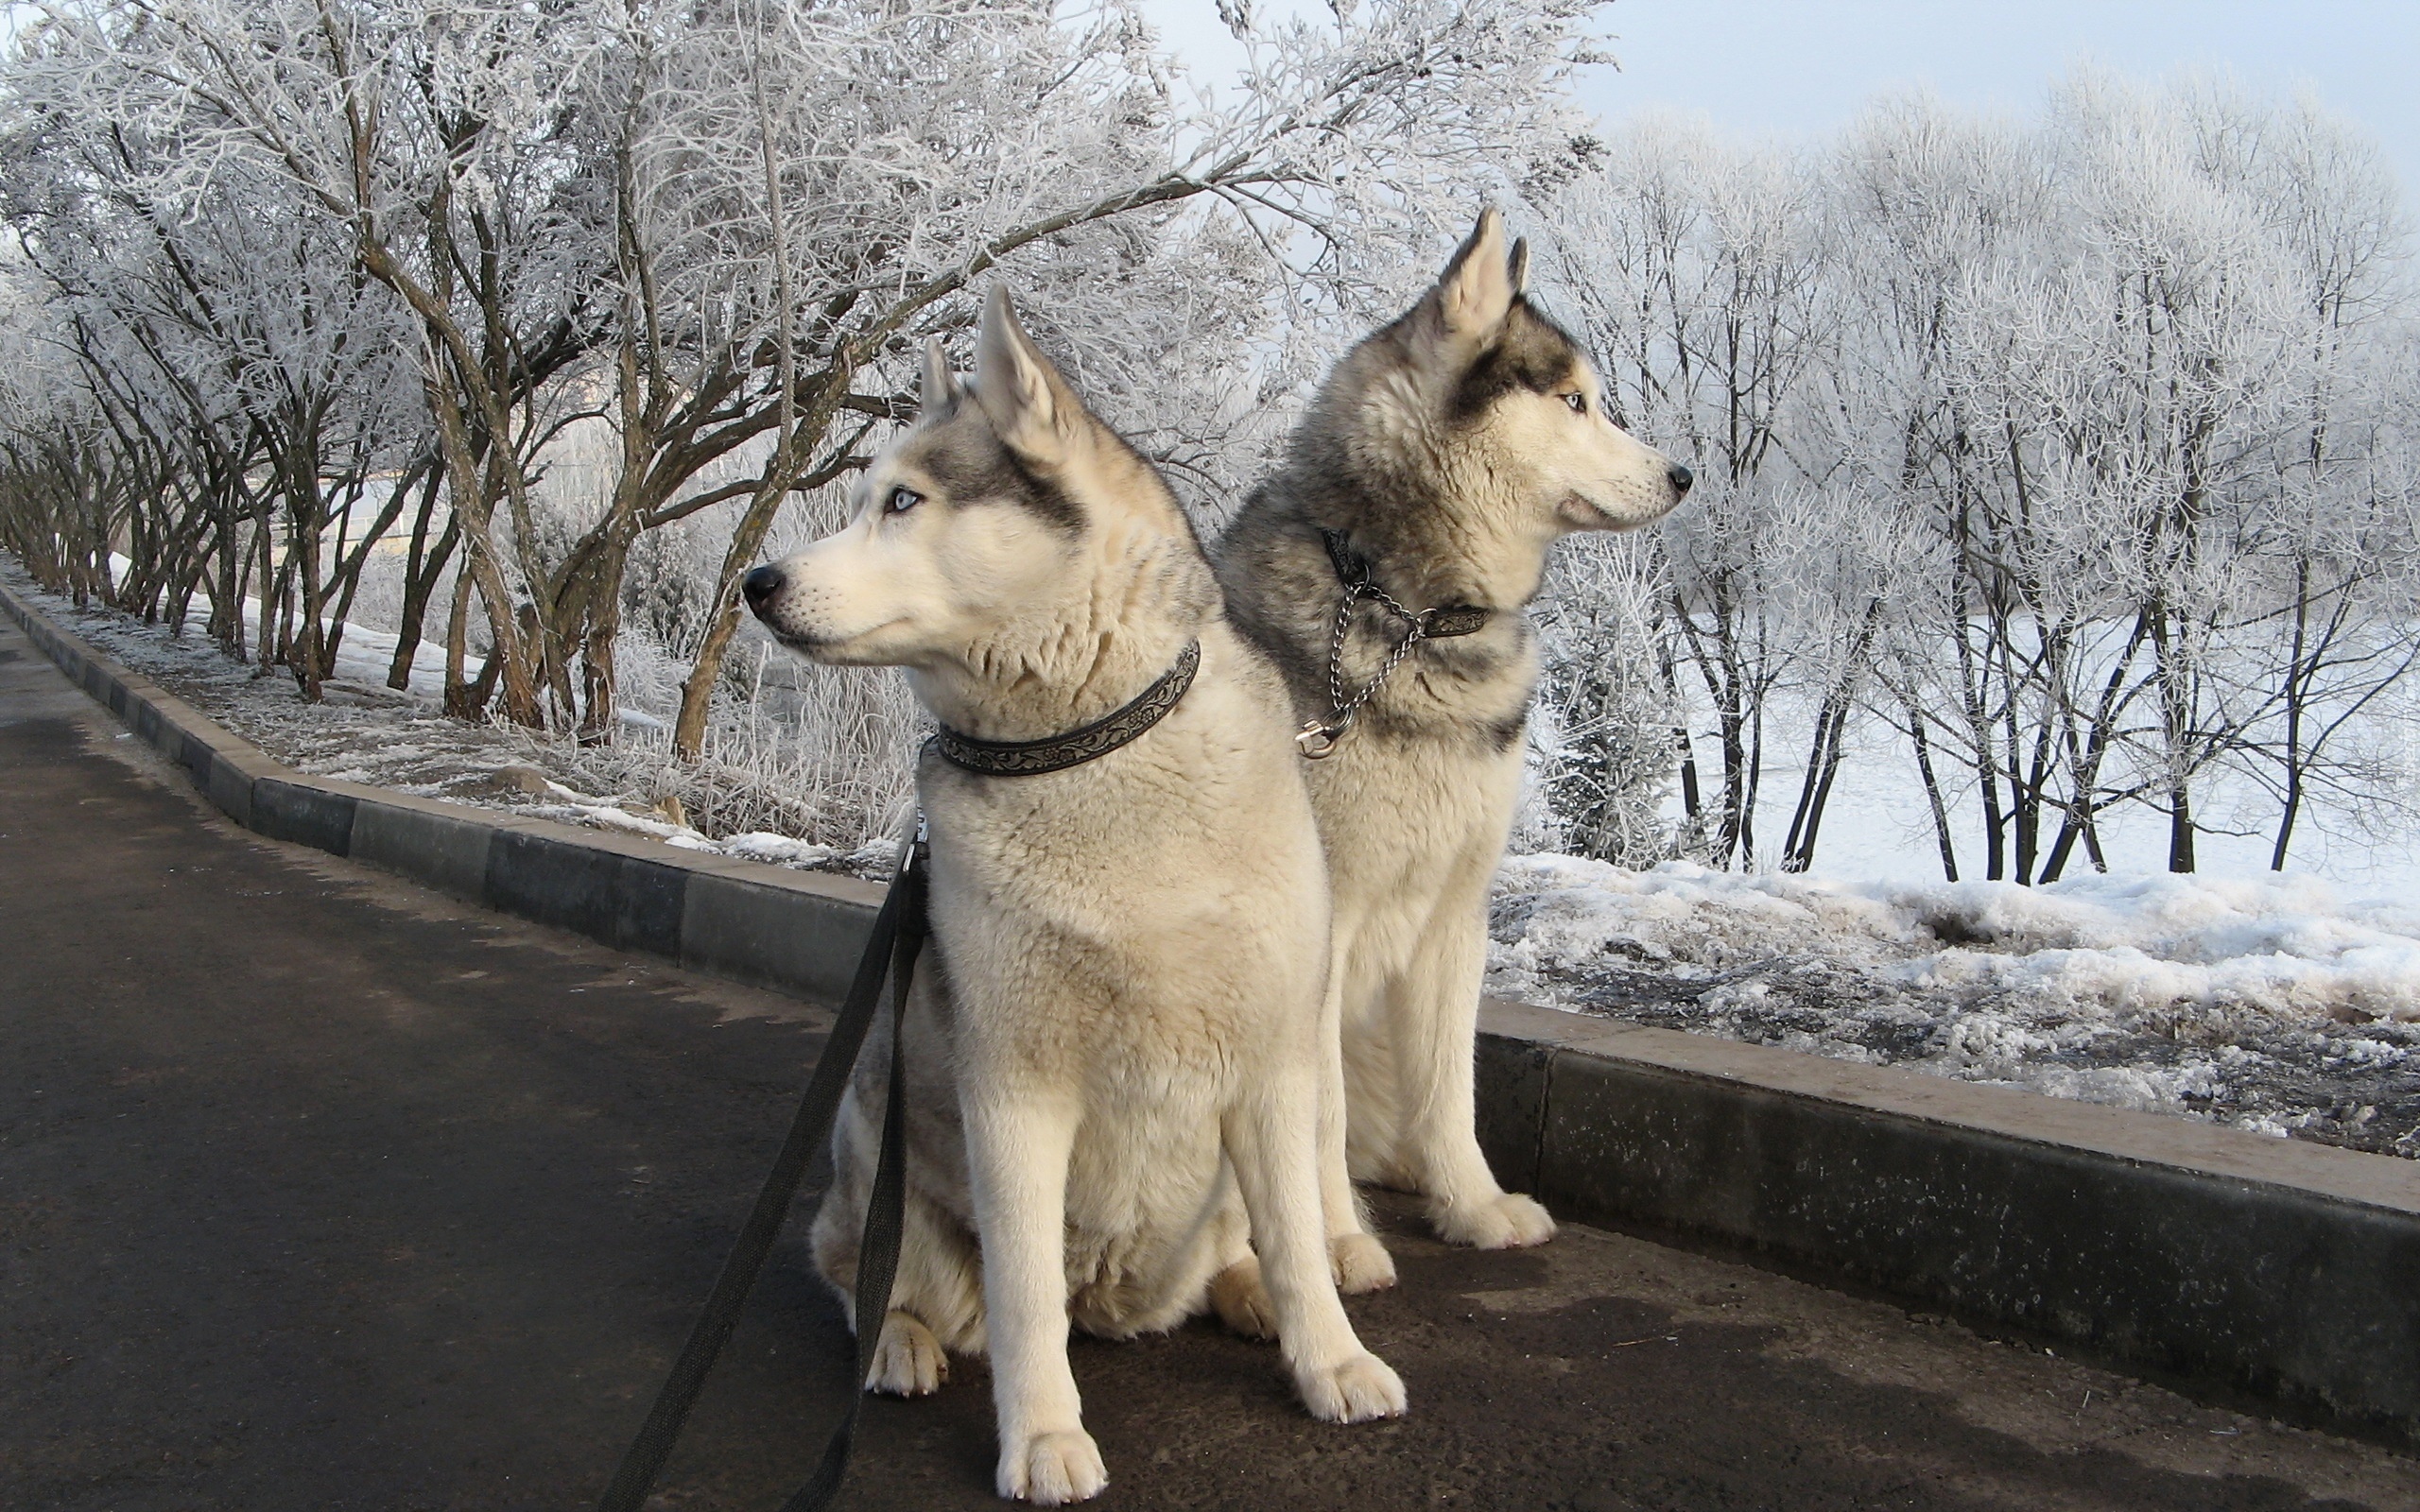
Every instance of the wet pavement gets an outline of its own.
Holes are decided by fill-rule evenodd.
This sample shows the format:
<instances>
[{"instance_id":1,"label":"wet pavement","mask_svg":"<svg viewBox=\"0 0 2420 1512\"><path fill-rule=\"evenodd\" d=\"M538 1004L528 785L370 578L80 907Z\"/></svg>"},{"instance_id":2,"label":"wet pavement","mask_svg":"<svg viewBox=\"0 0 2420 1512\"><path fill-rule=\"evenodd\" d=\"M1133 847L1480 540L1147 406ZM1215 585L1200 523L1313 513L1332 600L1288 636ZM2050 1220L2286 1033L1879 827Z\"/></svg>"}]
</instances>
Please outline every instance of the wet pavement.
<instances>
[{"instance_id":1,"label":"wet pavement","mask_svg":"<svg viewBox=\"0 0 2420 1512\"><path fill-rule=\"evenodd\" d=\"M438 1509L578 1507L594 1502L722 1259L821 1041L823 1011L459 905L352 865L228 826L0 621L0 1509ZM1483 1255L1438 1246L1387 1204L1403 1285L1349 1304L1363 1337L1405 1376L1410 1418L1350 1429L1312 1423L1291 1400L1272 1350L1200 1324L1138 1344L1077 1343L1074 1366L1113 1479L1102 1508L1789 1508L2420 1509L2420 1461L2225 1410L1954 1324L1629 1236L1571 1226L1541 1251ZM840 1400L844 1325L804 1263L802 1211L710 1387L655 1504L678 1509L773 1508L808 1469ZM962 1361L938 1399L872 1404L845 1505L906 1509L992 1506L989 1387L980 1361Z\"/></svg>"}]
</instances>

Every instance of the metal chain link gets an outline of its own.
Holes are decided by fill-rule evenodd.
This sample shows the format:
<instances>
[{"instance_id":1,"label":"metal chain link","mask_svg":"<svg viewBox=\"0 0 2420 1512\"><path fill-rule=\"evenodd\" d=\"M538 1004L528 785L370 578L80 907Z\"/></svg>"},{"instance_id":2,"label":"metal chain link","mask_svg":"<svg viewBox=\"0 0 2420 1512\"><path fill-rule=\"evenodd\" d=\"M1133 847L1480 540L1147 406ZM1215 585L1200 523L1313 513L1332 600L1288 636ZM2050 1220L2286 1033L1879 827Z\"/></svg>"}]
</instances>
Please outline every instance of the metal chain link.
<instances>
[{"instance_id":1,"label":"metal chain link","mask_svg":"<svg viewBox=\"0 0 2420 1512\"><path fill-rule=\"evenodd\" d=\"M1306 722L1296 736L1299 750L1308 760L1326 758L1361 709L1390 679L1417 644L1427 636L1427 615L1411 611L1379 588L1366 580L1348 585L1335 623L1328 671L1332 712L1326 717ZM1364 593L1410 626L1379 670L1348 698L1343 686L1343 657L1354 608Z\"/></svg>"}]
</instances>

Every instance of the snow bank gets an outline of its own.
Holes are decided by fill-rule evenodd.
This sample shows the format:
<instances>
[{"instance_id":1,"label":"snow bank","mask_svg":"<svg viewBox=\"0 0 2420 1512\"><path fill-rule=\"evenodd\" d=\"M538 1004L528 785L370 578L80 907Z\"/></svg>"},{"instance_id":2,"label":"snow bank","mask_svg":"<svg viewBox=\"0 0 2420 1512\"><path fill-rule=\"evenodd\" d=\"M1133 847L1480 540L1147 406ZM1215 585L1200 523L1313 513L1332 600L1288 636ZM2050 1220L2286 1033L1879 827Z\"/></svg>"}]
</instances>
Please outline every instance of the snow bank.
<instances>
[{"instance_id":1,"label":"snow bank","mask_svg":"<svg viewBox=\"0 0 2420 1512\"><path fill-rule=\"evenodd\" d=\"M1676 862L1644 873L1550 853L1512 859L1499 870L1493 902L1488 985L1495 992L1640 1022L2119 1106L2211 1117L2251 1128L2420 1157L2420 905L2396 897L2343 898L2330 883L2306 876L2095 875L2031 889L2006 883L1860 884L1815 877L1724 874Z\"/></svg>"},{"instance_id":2,"label":"snow bank","mask_svg":"<svg viewBox=\"0 0 2420 1512\"><path fill-rule=\"evenodd\" d=\"M1892 977L1912 988L2014 994L2076 1006L2140 1011L2181 1005L2241 1006L2283 1014L2420 1022L2420 905L2387 898L2342 902L2330 883L2297 874L2239 880L2189 876L2093 876L2035 887L1982 881L1931 885L1863 885L1799 876L1719 873L1680 862L1640 873L1567 856L1535 855L1509 860L1497 876L1493 973L1516 989L1545 971L1569 971L1605 954L1682 968L1719 970L1796 954L1889 967Z\"/></svg>"}]
</instances>

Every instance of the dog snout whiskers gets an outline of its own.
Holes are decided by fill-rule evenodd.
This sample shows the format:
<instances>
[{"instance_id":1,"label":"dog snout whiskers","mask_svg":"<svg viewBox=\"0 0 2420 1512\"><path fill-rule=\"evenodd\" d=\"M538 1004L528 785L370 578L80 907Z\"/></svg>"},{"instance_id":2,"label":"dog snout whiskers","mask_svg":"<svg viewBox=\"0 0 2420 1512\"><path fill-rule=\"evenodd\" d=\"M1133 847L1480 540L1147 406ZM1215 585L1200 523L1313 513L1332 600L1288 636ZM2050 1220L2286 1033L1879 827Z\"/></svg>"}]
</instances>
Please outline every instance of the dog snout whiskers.
<instances>
[{"instance_id":1,"label":"dog snout whiskers","mask_svg":"<svg viewBox=\"0 0 2420 1512\"><path fill-rule=\"evenodd\" d=\"M768 601L780 592L786 581L780 568L773 565L760 565L744 576L740 586L751 610L761 614Z\"/></svg>"},{"instance_id":2,"label":"dog snout whiskers","mask_svg":"<svg viewBox=\"0 0 2420 1512\"><path fill-rule=\"evenodd\" d=\"M1684 496L1689 491L1694 480L1694 473L1690 468L1684 464L1674 463L1668 468L1668 477L1676 498Z\"/></svg>"}]
</instances>

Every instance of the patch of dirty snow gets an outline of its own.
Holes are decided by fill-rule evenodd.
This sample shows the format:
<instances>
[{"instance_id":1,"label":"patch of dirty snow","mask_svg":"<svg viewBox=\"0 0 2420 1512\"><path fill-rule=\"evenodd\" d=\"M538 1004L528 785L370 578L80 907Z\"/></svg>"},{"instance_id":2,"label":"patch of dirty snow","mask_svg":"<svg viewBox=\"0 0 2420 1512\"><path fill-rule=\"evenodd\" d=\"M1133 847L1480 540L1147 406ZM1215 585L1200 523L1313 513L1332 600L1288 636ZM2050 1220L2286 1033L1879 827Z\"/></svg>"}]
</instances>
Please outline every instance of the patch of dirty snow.
<instances>
[{"instance_id":1,"label":"patch of dirty snow","mask_svg":"<svg viewBox=\"0 0 2420 1512\"><path fill-rule=\"evenodd\" d=\"M2399 897L2348 897L2312 876L2096 875L2036 887L1984 882L1919 885L1717 872L1677 862L1643 873L1550 853L1511 859L1498 873L1492 907L1488 987L1497 993L1612 1017L2116 1106L2206 1117L2251 1129L2420 1158L2420 904Z\"/></svg>"},{"instance_id":2,"label":"patch of dirty snow","mask_svg":"<svg viewBox=\"0 0 2420 1512\"><path fill-rule=\"evenodd\" d=\"M731 837L722 846L725 854L779 865L816 867L829 862L837 853L834 848L765 832L753 832Z\"/></svg>"}]
</instances>

